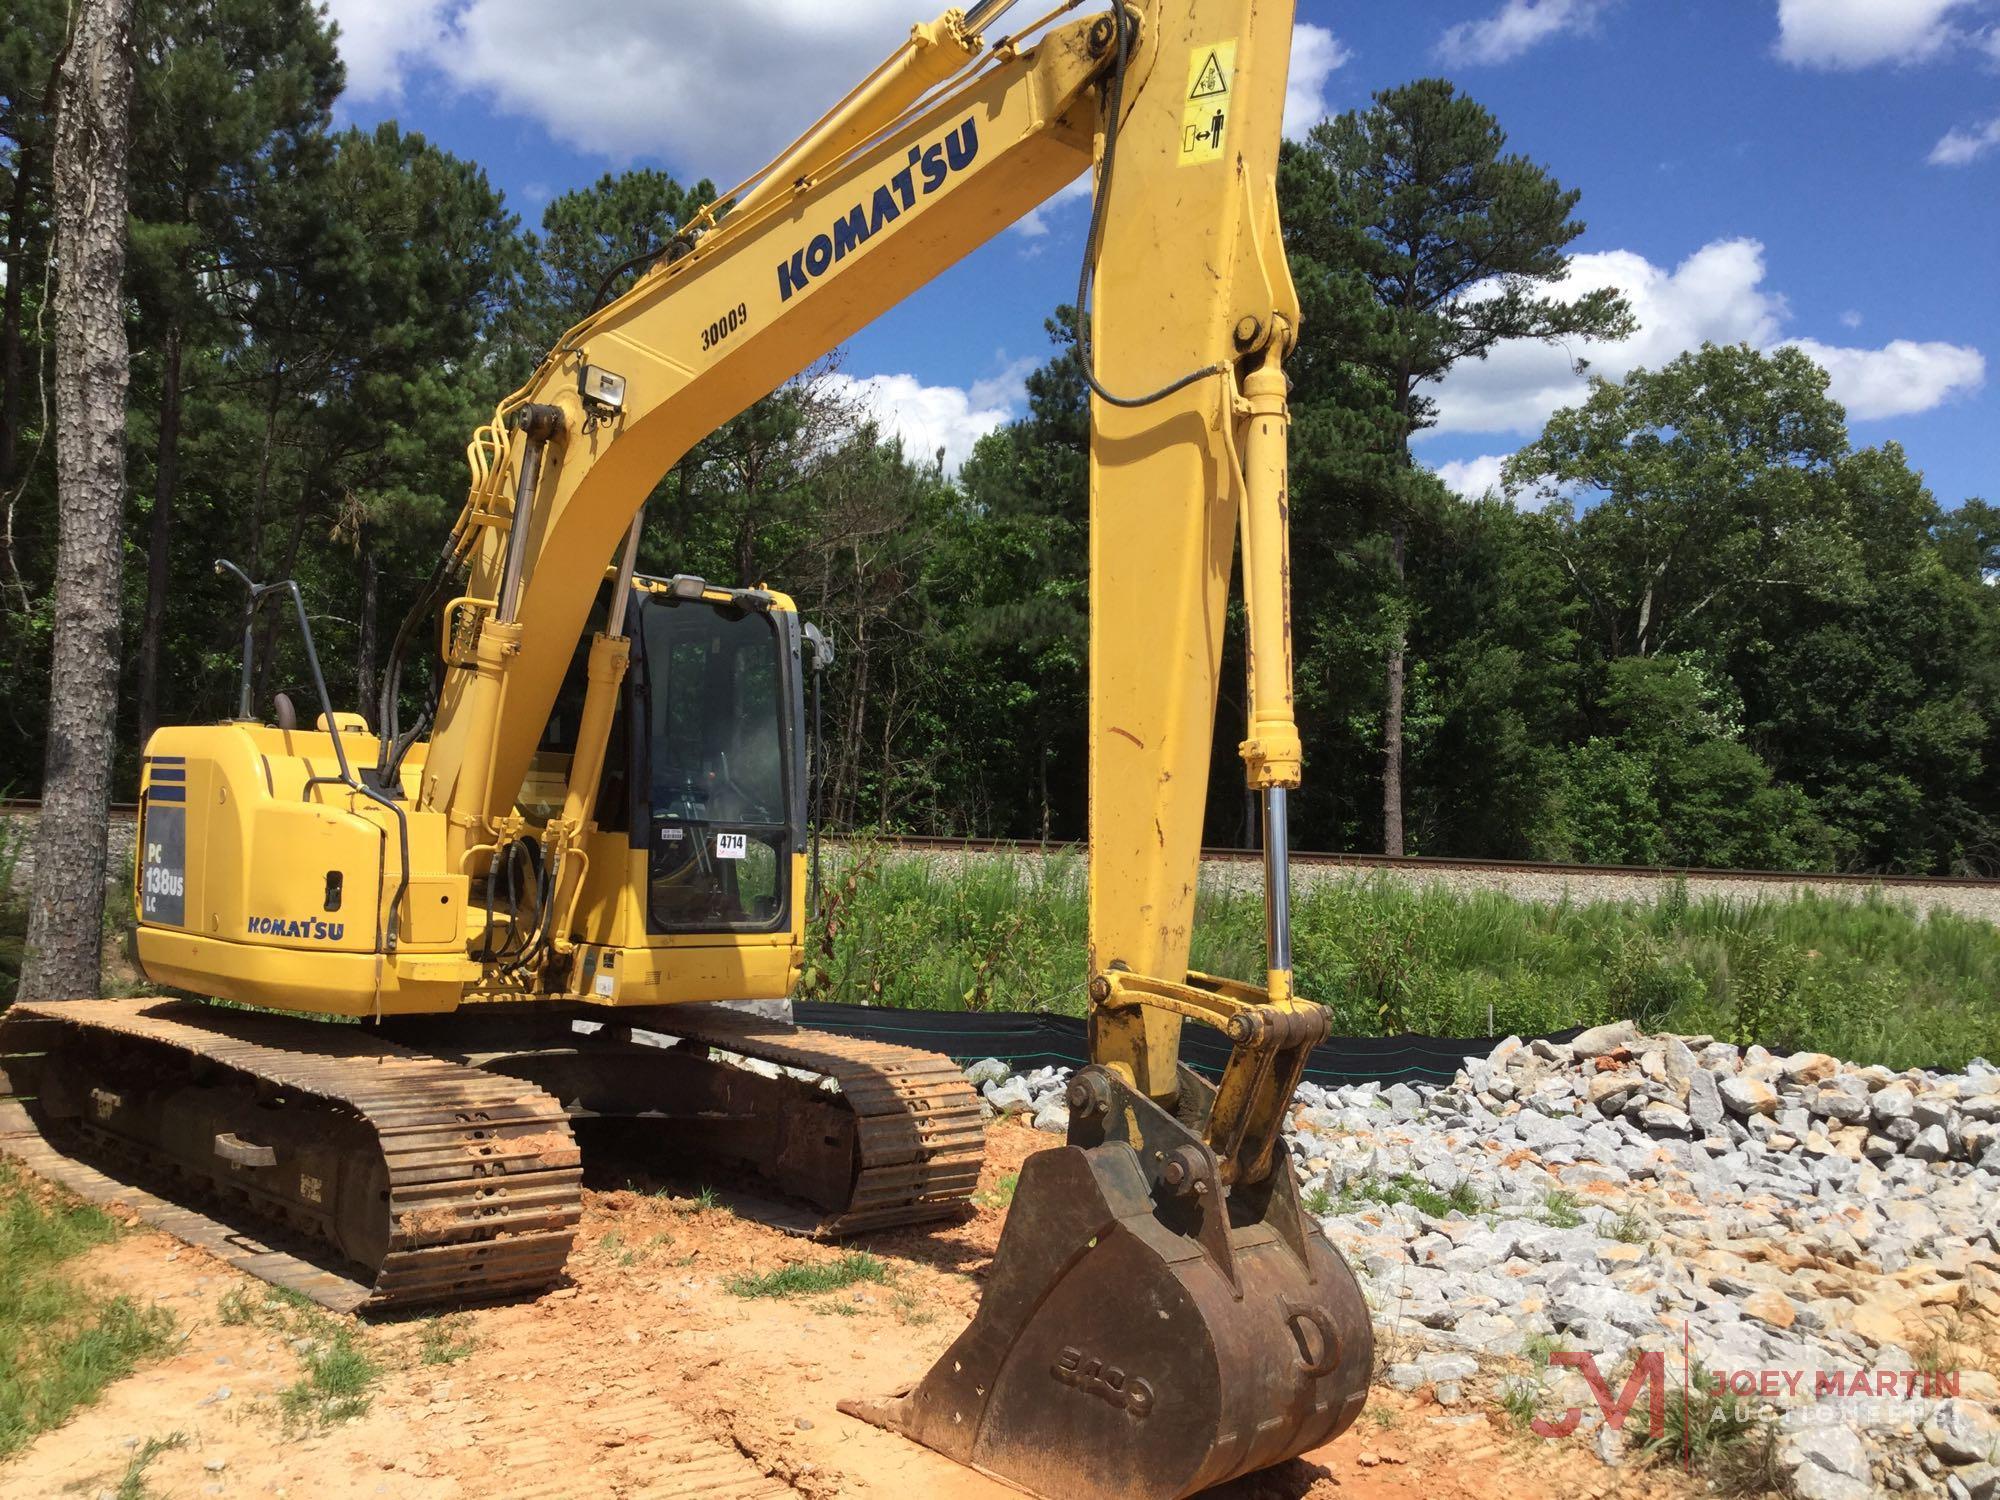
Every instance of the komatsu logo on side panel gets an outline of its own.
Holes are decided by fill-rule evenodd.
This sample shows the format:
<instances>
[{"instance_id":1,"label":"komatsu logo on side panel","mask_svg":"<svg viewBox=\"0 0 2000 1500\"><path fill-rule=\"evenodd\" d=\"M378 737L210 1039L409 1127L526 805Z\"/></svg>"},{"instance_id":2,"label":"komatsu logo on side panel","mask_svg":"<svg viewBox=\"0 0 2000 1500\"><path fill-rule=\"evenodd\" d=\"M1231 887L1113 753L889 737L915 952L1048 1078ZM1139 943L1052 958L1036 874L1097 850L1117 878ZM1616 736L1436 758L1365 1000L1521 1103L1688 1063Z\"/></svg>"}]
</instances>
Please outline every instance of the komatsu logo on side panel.
<instances>
[{"instance_id":1,"label":"komatsu logo on side panel","mask_svg":"<svg viewBox=\"0 0 2000 1500\"><path fill-rule=\"evenodd\" d=\"M978 143L974 118L969 117L939 142L909 148L908 164L875 189L870 200L856 203L837 218L828 232L818 234L776 267L781 301L785 301L915 205L917 197L933 194L952 173L963 171L977 157Z\"/></svg>"},{"instance_id":2,"label":"komatsu logo on side panel","mask_svg":"<svg viewBox=\"0 0 2000 1500\"><path fill-rule=\"evenodd\" d=\"M338 941L344 934L344 922L328 922L314 918L291 919L280 917L252 916L247 924L250 934L307 939L318 941Z\"/></svg>"}]
</instances>

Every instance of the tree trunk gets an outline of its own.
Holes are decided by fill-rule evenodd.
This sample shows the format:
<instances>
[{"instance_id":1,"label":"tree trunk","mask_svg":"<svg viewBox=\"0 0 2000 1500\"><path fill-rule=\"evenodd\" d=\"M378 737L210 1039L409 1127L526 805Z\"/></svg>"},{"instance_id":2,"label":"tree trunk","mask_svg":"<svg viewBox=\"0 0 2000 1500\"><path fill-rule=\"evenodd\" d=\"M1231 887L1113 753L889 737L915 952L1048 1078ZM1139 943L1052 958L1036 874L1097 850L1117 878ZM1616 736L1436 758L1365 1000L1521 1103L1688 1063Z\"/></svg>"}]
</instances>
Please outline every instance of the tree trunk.
<instances>
[{"instance_id":1,"label":"tree trunk","mask_svg":"<svg viewBox=\"0 0 2000 1500\"><path fill-rule=\"evenodd\" d=\"M23 146L17 154L5 252L6 284L0 308L0 488L12 485L18 476L23 339L23 287L27 274L27 217L29 212L31 180L35 165L32 146Z\"/></svg>"},{"instance_id":2,"label":"tree trunk","mask_svg":"<svg viewBox=\"0 0 2000 1500\"><path fill-rule=\"evenodd\" d=\"M1402 608L1408 521L1400 514L1392 521L1390 559L1396 586L1395 613L1386 655L1384 728L1383 793L1383 852L1393 857L1404 854L1403 760L1406 630Z\"/></svg>"},{"instance_id":3,"label":"tree trunk","mask_svg":"<svg viewBox=\"0 0 2000 1500\"><path fill-rule=\"evenodd\" d=\"M131 75L131 0L79 0L61 78L53 166L57 266L55 380L59 514L48 732L36 866L19 994L25 1000L95 995L100 981L108 809L119 676L121 523L124 483L124 428L129 369L122 294Z\"/></svg>"},{"instance_id":4,"label":"tree trunk","mask_svg":"<svg viewBox=\"0 0 2000 1500\"><path fill-rule=\"evenodd\" d=\"M254 655L253 684L253 713L262 714L267 701L266 696L276 659L280 631L297 631L298 624L288 596L276 596L260 610ZM308 516L309 500L302 493L293 518L282 564L274 578L278 580L294 578ZM315 699L306 713L306 723L314 722L321 710Z\"/></svg>"},{"instance_id":5,"label":"tree trunk","mask_svg":"<svg viewBox=\"0 0 2000 1500\"><path fill-rule=\"evenodd\" d=\"M138 667L138 711L140 744L147 744L159 723L159 686L169 572L170 539L178 476L178 450L183 402L181 380L183 350L180 325L170 321L163 343L160 417L156 459L156 486L148 542L147 584Z\"/></svg>"},{"instance_id":6,"label":"tree trunk","mask_svg":"<svg viewBox=\"0 0 2000 1500\"><path fill-rule=\"evenodd\" d=\"M360 710L374 726L377 718L377 677L379 578L368 526L365 521L356 528L361 567L356 676Z\"/></svg>"},{"instance_id":7,"label":"tree trunk","mask_svg":"<svg viewBox=\"0 0 2000 1500\"><path fill-rule=\"evenodd\" d=\"M5 255L6 287L0 298L0 492L4 492L4 512L0 514L0 564L4 564L6 584L24 616L33 606L21 572L14 526L16 511L23 492L20 432L22 398L26 375L23 366L23 289L28 276L29 215L32 179L40 164L31 141L21 145L17 153ZM44 101L53 103L53 81ZM37 351L38 375L42 355Z\"/></svg>"}]
</instances>

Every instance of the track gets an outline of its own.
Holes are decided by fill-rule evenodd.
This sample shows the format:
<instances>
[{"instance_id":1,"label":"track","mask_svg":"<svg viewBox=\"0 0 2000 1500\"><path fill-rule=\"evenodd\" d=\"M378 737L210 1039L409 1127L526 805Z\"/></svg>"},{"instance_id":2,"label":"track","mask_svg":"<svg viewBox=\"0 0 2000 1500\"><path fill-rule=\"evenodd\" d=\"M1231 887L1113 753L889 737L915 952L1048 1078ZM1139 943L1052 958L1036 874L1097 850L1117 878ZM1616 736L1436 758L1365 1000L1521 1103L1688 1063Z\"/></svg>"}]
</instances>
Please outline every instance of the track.
<instances>
[{"instance_id":1,"label":"track","mask_svg":"<svg viewBox=\"0 0 2000 1500\"><path fill-rule=\"evenodd\" d=\"M271 1228L258 1272L328 1304L373 1309L501 1296L544 1287L560 1277L581 1211L581 1157L558 1102L516 1080L409 1051L361 1029L185 1002L140 999L20 1004L8 1011L0 1036L11 1096L33 1096L29 1115L46 1150L172 1198L192 1187L227 1219L245 1216ZM84 1179L86 1196L101 1197L100 1183Z\"/></svg>"},{"instance_id":2,"label":"track","mask_svg":"<svg viewBox=\"0 0 2000 1500\"><path fill-rule=\"evenodd\" d=\"M858 1151L846 1207L815 1227L817 1236L832 1237L955 1216L964 1209L978 1181L985 1139L978 1096L951 1060L933 1052L825 1033L810 1033L747 1013L706 1006L681 1006L660 1010L619 1013L620 1022L662 1033L695 1039L736 1054L834 1079L854 1117Z\"/></svg>"},{"instance_id":3,"label":"track","mask_svg":"<svg viewBox=\"0 0 2000 1500\"><path fill-rule=\"evenodd\" d=\"M736 1194L764 1223L823 1239L952 1217L963 1212L980 1170L984 1139L979 1097L947 1057L917 1048L816 1032L714 1004L608 1010L540 1005L487 1008L482 1014L391 1020L387 1033L417 1050L530 1082L561 1100L594 1161L599 1155L665 1178L714 1173L748 1182Z\"/></svg>"}]
</instances>

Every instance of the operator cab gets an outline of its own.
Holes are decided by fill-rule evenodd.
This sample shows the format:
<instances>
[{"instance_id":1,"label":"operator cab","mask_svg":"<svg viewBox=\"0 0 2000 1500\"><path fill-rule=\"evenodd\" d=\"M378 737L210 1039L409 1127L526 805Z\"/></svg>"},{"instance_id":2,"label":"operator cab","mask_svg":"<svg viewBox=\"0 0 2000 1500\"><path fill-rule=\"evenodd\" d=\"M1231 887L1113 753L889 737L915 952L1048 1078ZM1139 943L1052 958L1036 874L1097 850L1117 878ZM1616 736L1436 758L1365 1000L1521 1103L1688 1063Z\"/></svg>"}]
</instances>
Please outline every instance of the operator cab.
<instances>
[{"instance_id":1,"label":"operator cab","mask_svg":"<svg viewBox=\"0 0 2000 1500\"><path fill-rule=\"evenodd\" d=\"M634 577L626 622L631 654L610 736L596 817L601 831L623 833L647 854L646 920L648 934L777 932L789 928L794 853L805 847L805 765L801 625L789 602L760 589L722 590L683 575L672 578ZM588 640L580 642L542 743L537 767L566 770L583 701ZM545 815L560 803L560 791L532 794L553 779L544 772L524 787L523 811Z\"/></svg>"}]
</instances>

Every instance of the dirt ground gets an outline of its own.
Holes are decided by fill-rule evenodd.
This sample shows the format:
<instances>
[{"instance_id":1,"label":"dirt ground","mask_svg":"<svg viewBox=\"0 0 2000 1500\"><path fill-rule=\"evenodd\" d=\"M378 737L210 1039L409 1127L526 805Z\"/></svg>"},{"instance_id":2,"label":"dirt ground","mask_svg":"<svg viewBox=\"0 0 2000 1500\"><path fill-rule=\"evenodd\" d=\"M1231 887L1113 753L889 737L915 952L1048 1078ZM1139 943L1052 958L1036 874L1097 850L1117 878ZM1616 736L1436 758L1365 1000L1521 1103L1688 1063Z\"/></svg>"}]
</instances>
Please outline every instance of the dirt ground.
<instances>
[{"instance_id":1,"label":"dirt ground","mask_svg":"<svg viewBox=\"0 0 2000 1500\"><path fill-rule=\"evenodd\" d=\"M424 1363L421 1350L437 1326L418 1317L366 1325L359 1339L383 1367L364 1415L315 1430L287 1430L277 1398L300 1377L300 1349L269 1321L226 1322L218 1305L233 1292L262 1298L258 1284L200 1252L144 1227L93 1253L84 1267L134 1297L155 1299L175 1312L181 1337L176 1352L109 1389L98 1402L0 1467L0 1491L11 1497L114 1494L130 1460L149 1439L183 1438L150 1463L144 1492L158 1498L215 1495L330 1500L472 1497L841 1496L994 1500L1017 1493L835 1410L840 1398L895 1391L920 1375L970 1317L1004 1217L1000 1182L1051 1137L1005 1122L991 1129L978 1214L957 1225L869 1237L859 1245L890 1264L888 1281L800 1299L740 1298L724 1289L729 1278L841 1255L692 1200L626 1190L591 1193L567 1284L528 1302L470 1309L449 1325L470 1350L452 1363ZM1609 1472L1580 1448L1523 1435L1499 1412L1439 1408L1424 1391L1408 1396L1379 1387L1352 1432L1297 1461L1211 1493L1218 1500L1509 1500L1674 1494L1680 1475Z\"/></svg>"}]
</instances>

